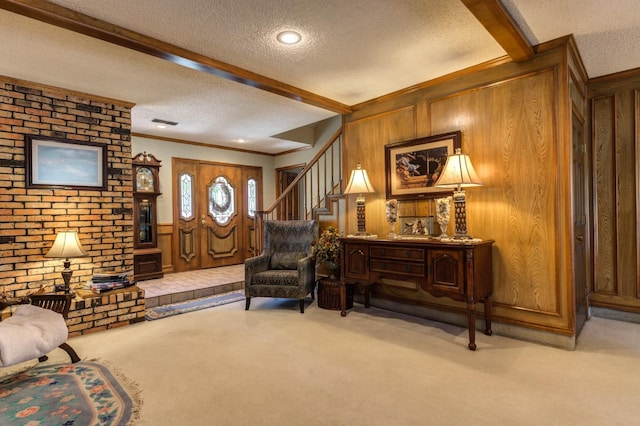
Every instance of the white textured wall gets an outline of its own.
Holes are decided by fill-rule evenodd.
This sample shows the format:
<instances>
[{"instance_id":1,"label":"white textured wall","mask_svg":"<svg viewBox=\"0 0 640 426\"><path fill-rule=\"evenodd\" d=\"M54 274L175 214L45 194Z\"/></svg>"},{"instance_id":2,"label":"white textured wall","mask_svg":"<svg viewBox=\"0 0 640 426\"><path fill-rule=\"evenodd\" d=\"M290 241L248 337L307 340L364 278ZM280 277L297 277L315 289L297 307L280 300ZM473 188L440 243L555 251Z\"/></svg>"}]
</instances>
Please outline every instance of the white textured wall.
<instances>
[{"instance_id":1,"label":"white textured wall","mask_svg":"<svg viewBox=\"0 0 640 426\"><path fill-rule=\"evenodd\" d=\"M242 165L261 166L263 173L263 202L265 207L273 204L275 191L274 182L274 157L269 155L262 155L236 151L170 142L132 136L132 149L133 155L144 152L150 153L163 162L160 171L160 189L163 194L158 199L158 223L163 224L173 223L173 203L171 199L172 189L172 157L193 159Z\"/></svg>"},{"instance_id":2,"label":"white textured wall","mask_svg":"<svg viewBox=\"0 0 640 426\"><path fill-rule=\"evenodd\" d=\"M339 115L323 121L317 125L315 130L316 134L315 139L315 144L311 149L294 152L290 154L282 155L275 157L274 164L274 169L286 167L292 165L301 164L305 164L311 160L315 155L324 145L331 136L339 129L342 124L342 119Z\"/></svg>"},{"instance_id":3,"label":"white textured wall","mask_svg":"<svg viewBox=\"0 0 640 426\"><path fill-rule=\"evenodd\" d=\"M254 154L237 151L164 141L150 138L132 136L132 152L134 156L141 152L150 153L163 162L160 171L160 189L163 194L158 199L158 223L164 224L173 223L173 203L171 199L172 189L172 157L203 160L208 161L262 167L263 177L263 208L269 208L275 199L275 169L297 164L305 164L311 160L333 134L340 128L342 121L340 115L319 123L316 127L316 142L313 148L284 155L277 156Z\"/></svg>"}]
</instances>

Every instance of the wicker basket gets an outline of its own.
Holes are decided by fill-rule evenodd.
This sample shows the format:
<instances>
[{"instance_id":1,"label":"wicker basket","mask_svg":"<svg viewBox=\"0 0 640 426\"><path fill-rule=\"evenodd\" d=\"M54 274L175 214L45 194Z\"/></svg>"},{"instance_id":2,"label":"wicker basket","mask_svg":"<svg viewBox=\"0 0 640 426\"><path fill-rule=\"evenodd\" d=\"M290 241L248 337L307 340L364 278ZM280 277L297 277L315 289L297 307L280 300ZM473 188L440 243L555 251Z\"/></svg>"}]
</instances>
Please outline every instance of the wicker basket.
<instances>
[{"instance_id":1,"label":"wicker basket","mask_svg":"<svg viewBox=\"0 0 640 426\"><path fill-rule=\"evenodd\" d=\"M336 280L332 280L328 278L323 278L318 281L318 291L317 296L318 306L321 308L335 310L341 310L340 303L340 282ZM351 309L353 306L353 286L349 285L345 287L347 291L346 304L346 309Z\"/></svg>"}]
</instances>

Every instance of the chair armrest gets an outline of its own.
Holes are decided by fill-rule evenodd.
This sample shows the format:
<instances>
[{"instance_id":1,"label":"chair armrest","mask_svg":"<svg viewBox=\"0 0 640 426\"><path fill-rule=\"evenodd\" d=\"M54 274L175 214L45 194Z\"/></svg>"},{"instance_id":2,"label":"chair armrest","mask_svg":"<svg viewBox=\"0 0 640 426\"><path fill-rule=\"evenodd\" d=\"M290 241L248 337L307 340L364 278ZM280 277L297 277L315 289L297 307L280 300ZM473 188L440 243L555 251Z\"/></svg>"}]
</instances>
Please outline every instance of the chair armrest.
<instances>
[{"instance_id":1,"label":"chair armrest","mask_svg":"<svg viewBox=\"0 0 640 426\"><path fill-rule=\"evenodd\" d=\"M251 284L253 275L256 273L264 271L268 269L270 259L270 255L263 254L262 255L246 259L245 259L244 263L245 269L245 286L249 286Z\"/></svg>"},{"instance_id":2,"label":"chair armrest","mask_svg":"<svg viewBox=\"0 0 640 426\"><path fill-rule=\"evenodd\" d=\"M57 313L62 314L65 319L67 319L68 315L74 295L70 294L40 294L36 295L31 295L30 300L32 305L51 310Z\"/></svg>"},{"instance_id":3,"label":"chair armrest","mask_svg":"<svg viewBox=\"0 0 640 426\"><path fill-rule=\"evenodd\" d=\"M309 283L310 282L315 283L315 272L316 256L312 255L299 259L297 264L298 276L301 282Z\"/></svg>"},{"instance_id":4,"label":"chair armrest","mask_svg":"<svg viewBox=\"0 0 640 426\"><path fill-rule=\"evenodd\" d=\"M305 269L310 268L308 267L315 268L316 258L314 255L310 255L302 258L297 261L297 268L298 270Z\"/></svg>"}]
</instances>

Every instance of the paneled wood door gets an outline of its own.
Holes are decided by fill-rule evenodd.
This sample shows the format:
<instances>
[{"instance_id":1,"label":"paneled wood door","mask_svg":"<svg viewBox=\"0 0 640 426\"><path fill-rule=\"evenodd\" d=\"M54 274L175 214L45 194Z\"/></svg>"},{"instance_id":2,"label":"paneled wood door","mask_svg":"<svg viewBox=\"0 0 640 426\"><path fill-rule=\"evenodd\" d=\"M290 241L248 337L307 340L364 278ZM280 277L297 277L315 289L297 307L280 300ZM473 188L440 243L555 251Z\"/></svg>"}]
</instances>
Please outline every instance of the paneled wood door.
<instances>
[{"instance_id":1,"label":"paneled wood door","mask_svg":"<svg viewBox=\"0 0 640 426\"><path fill-rule=\"evenodd\" d=\"M262 172L261 167L243 166L173 158L174 204L174 240L176 244L174 256L174 263L176 272L229 265L242 263L245 258L253 256L253 219L256 209L261 208Z\"/></svg>"},{"instance_id":2,"label":"paneled wood door","mask_svg":"<svg viewBox=\"0 0 640 426\"><path fill-rule=\"evenodd\" d=\"M576 336L580 332L589 316L589 295L590 287L587 277L590 273L588 269L589 261L588 262L587 237L586 233L587 227L587 218L586 213L588 206L585 165L586 146L584 141L583 124L574 113L572 126L573 162L573 203L574 261L574 281L576 312Z\"/></svg>"},{"instance_id":3,"label":"paneled wood door","mask_svg":"<svg viewBox=\"0 0 640 426\"><path fill-rule=\"evenodd\" d=\"M292 189L282 207L279 207L277 211L277 216L279 220L292 220L305 219L300 216L300 201L301 197L300 190L302 182ZM278 184L276 188L276 197L279 197L284 191L295 179L305 166L303 165L289 167L276 169L276 177Z\"/></svg>"}]
</instances>

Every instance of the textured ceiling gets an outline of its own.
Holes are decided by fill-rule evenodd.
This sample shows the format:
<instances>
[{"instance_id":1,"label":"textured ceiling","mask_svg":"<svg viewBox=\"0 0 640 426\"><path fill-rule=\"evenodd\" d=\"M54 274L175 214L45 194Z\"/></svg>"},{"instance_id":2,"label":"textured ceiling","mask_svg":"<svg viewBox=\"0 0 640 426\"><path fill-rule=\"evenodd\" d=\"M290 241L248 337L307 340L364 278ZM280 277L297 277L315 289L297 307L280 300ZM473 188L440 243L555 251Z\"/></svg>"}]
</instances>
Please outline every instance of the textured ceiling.
<instances>
[{"instance_id":1,"label":"textured ceiling","mask_svg":"<svg viewBox=\"0 0 640 426\"><path fill-rule=\"evenodd\" d=\"M640 67L640 0L501 0L525 34L529 41L533 45L567 35L573 34L589 77L593 78Z\"/></svg>"},{"instance_id":2,"label":"textured ceiling","mask_svg":"<svg viewBox=\"0 0 640 426\"><path fill-rule=\"evenodd\" d=\"M504 51L460 0L269 0L180 0L110 1L56 0L51 2L90 16L287 84L347 105L355 104L505 55ZM0 9L0 74L136 103L133 112L133 132L269 153L277 153L306 146L302 143L272 137L328 118L336 113L185 67ZM617 7L612 11L611 1L591 0L502 0L531 43L535 44L573 33L590 77L607 74L640 66L640 0L615 0ZM286 47L275 42L275 35L283 29L293 29L303 34L303 43ZM160 130L150 122L153 117L179 122L178 126ZM241 144L235 141L241 138L249 141Z\"/></svg>"}]
</instances>

